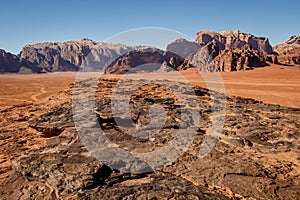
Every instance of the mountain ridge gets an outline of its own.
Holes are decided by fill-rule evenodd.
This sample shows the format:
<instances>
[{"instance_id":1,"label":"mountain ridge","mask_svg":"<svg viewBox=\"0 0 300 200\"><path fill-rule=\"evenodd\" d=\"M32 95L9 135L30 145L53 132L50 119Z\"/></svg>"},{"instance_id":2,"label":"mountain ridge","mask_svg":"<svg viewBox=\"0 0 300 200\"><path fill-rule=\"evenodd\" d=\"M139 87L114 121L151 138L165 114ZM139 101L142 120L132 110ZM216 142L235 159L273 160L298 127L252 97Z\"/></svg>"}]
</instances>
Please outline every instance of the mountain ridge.
<instances>
[{"instance_id":1,"label":"mountain ridge","mask_svg":"<svg viewBox=\"0 0 300 200\"><path fill-rule=\"evenodd\" d=\"M194 64L195 56L200 48L204 48L209 55L214 60L218 56L215 69L207 71L231 71L251 69L256 66L264 66L268 62L286 65L296 65L300 64L299 54L300 50L300 36L294 35L281 44L272 47L269 42L268 38L260 36L256 36L249 33L244 33L238 30L233 31L227 30L218 32L203 30L196 33L195 41L188 41L180 38L169 44L166 50L172 52ZM78 40L72 40L64 42L45 42L25 45L22 50L18 55L8 54L2 49L2 61L0 59L1 73L34 73L64 71L76 71L80 70L89 71L96 71L103 70L121 57L131 51L140 51L155 50L156 48L145 46L130 46L122 44L99 42L87 38L83 38ZM244 62L255 57L255 65L247 64L252 62ZM4 54L11 59L5 61ZM241 53L246 50L249 53Z\"/></svg>"}]
</instances>

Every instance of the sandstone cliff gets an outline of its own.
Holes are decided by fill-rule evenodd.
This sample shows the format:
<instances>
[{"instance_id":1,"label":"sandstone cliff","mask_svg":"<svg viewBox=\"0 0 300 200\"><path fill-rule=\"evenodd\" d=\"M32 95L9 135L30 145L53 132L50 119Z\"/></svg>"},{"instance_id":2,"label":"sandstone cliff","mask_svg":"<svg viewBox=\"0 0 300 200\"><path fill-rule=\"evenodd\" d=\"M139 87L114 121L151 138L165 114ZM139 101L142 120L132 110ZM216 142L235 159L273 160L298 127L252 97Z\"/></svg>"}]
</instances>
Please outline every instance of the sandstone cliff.
<instances>
[{"instance_id":1,"label":"sandstone cliff","mask_svg":"<svg viewBox=\"0 0 300 200\"><path fill-rule=\"evenodd\" d=\"M235 71L252 69L254 67L259 67L266 66L267 64L265 59L263 55L259 51L253 50L249 47L245 46L243 48L239 49L229 50L225 50L221 51L219 55L214 59L215 63L216 66L219 71Z\"/></svg>"},{"instance_id":2,"label":"sandstone cliff","mask_svg":"<svg viewBox=\"0 0 300 200\"><path fill-rule=\"evenodd\" d=\"M43 67L47 71L77 71L81 67L86 69L84 70L100 70L111 61L124 54L129 51L139 48L140 47L130 47L125 45L100 42L95 42L91 40L87 39L82 39L77 41L59 42L49 43L51 42L30 45L26 45L21 52L20 57L29 61L33 63L38 66Z\"/></svg>"},{"instance_id":3,"label":"sandstone cliff","mask_svg":"<svg viewBox=\"0 0 300 200\"><path fill-rule=\"evenodd\" d=\"M243 33L239 31L226 31L220 32L202 31L197 33L195 42L190 42L183 39L179 39L168 45L167 50L174 52L187 58L190 64L203 71L232 71L247 70L255 67L268 66L267 62L277 63L277 58L272 49L267 38L254 36L250 34Z\"/></svg>"},{"instance_id":4,"label":"sandstone cliff","mask_svg":"<svg viewBox=\"0 0 300 200\"><path fill-rule=\"evenodd\" d=\"M225 31L219 32L205 31L201 31L196 34L196 42L202 46L202 50L201 50L190 57L190 62L202 70L209 71L233 71L246 70L251 69L255 67L268 66L267 62L278 63L277 58L267 38L263 37L259 37L236 30L237 31ZM204 56L206 59L202 60Z\"/></svg>"},{"instance_id":5,"label":"sandstone cliff","mask_svg":"<svg viewBox=\"0 0 300 200\"><path fill-rule=\"evenodd\" d=\"M172 52L159 50L160 49L148 49L144 50L136 50L129 52L123 56L117 59L106 68L105 73L110 74L123 74L130 71L130 73L146 71L147 72L151 72L159 70L160 71L166 71L167 66L175 70L183 70L192 67L187 60L176 54Z\"/></svg>"},{"instance_id":6,"label":"sandstone cliff","mask_svg":"<svg viewBox=\"0 0 300 200\"><path fill-rule=\"evenodd\" d=\"M281 64L288 65L299 65L300 63L300 35L296 36L296 35L292 36L288 39L288 40L281 44L274 47L274 51L278 53L279 54L278 59L278 60Z\"/></svg>"},{"instance_id":7,"label":"sandstone cliff","mask_svg":"<svg viewBox=\"0 0 300 200\"><path fill-rule=\"evenodd\" d=\"M37 67L36 67L31 63L23 59L20 59L18 56L5 51L5 50L0 49L0 73L37 73L41 72L41 69Z\"/></svg>"},{"instance_id":8,"label":"sandstone cliff","mask_svg":"<svg viewBox=\"0 0 300 200\"><path fill-rule=\"evenodd\" d=\"M250 45L251 48L266 54L272 54L273 52L272 48L268 40L268 38L255 36L250 34L240 32L239 30L232 31L224 30L226 31L219 32L205 31L201 31L196 33L196 42L203 46L214 40L217 42L218 47L220 50L241 48L246 45Z\"/></svg>"},{"instance_id":9,"label":"sandstone cliff","mask_svg":"<svg viewBox=\"0 0 300 200\"><path fill-rule=\"evenodd\" d=\"M274 47L274 51L269 43L268 39L264 37L260 37L237 31L224 31L220 32L204 31L197 32L195 42L191 42L184 39L178 39L168 45L166 52L153 48L142 46L128 46L120 44L114 44L102 42L96 42L89 39L82 39L77 41L59 42L50 42L28 45L26 45L18 56L7 53L2 50L0 57L0 67L1 73L11 72L16 73L27 73L82 70L87 71L99 71L107 68L106 73L123 73L139 65L143 65L149 63L157 63L156 67L150 65L148 71L153 71L157 69L161 71L178 70L184 69L195 66L204 71L234 71L251 69L255 67L266 66L268 62L289 65L293 65L300 64L300 36L292 36L287 41L280 45Z\"/></svg>"}]
</instances>

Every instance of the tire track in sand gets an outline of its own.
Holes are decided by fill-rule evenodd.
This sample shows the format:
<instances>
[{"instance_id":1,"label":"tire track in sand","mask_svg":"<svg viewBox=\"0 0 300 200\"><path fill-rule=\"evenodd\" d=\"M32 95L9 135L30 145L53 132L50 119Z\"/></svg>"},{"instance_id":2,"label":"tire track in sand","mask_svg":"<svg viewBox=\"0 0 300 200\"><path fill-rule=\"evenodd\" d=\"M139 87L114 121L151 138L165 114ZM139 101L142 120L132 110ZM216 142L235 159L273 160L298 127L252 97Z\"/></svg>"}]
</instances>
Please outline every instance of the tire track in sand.
<instances>
[{"instance_id":1,"label":"tire track in sand","mask_svg":"<svg viewBox=\"0 0 300 200\"><path fill-rule=\"evenodd\" d=\"M30 99L34 101L36 101L41 100L37 97L44 94L46 93L48 92L46 92L44 87L43 86L40 90L40 92L36 94L31 96Z\"/></svg>"}]
</instances>

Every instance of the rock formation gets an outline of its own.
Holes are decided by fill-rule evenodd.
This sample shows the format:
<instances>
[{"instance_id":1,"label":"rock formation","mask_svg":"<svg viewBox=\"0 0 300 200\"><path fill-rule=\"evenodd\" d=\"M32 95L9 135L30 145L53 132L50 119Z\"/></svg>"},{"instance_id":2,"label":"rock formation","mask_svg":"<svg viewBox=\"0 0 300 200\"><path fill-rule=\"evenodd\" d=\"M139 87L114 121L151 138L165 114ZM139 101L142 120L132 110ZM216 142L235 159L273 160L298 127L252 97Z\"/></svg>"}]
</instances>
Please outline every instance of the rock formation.
<instances>
[{"instance_id":1,"label":"rock formation","mask_svg":"<svg viewBox=\"0 0 300 200\"><path fill-rule=\"evenodd\" d=\"M197 32L196 37L196 42L202 46L202 49L190 56L190 63L202 70L209 71L235 71L251 69L255 67L259 67L268 65L266 62L277 63L277 58L273 51L271 46L267 38L254 36L254 35L243 33L237 30L235 31L225 31L221 32L203 31Z\"/></svg>"},{"instance_id":2,"label":"rock formation","mask_svg":"<svg viewBox=\"0 0 300 200\"><path fill-rule=\"evenodd\" d=\"M41 68L37 67L36 67L31 63L23 59L21 59L17 56L7 52L4 50L0 49L0 73L37 73L41 72Z\"/></svg>"},{"instance_id":3,"label":"rock formation","mask_svg":"<svg viewBox=\"0 0 300 200\"><path fill-rule=\"evenodd\" d=\"M145 56L150 56L147 61L160 64L166 61L169 67L177 70L186 68L187 63L179 68L178 63L169 63L172 62L178 62L182 59L182 58L188 59L188 57L194 55L194 61L196 52L200 49L200 45L206 48L210 55L213 59L220 54L221 50L232 50L241 48L246 45L248 45L254 50L267 54L273 53L272 48L269 43L267 38L254 36L250 34L242 33L238 31L224 31L219 33L207 31L202 31L197 33L196 38L196 42L190 42L183 39L179 39L167 46L167 51L178 55L183 58L176 56L172 58L162 58L162 56L156 53L141 54L144 58L137 59L138 55L136 51L146 51L147 47L132 47L124 45L99 42L95 42L88 39L83 39L76 41L48 43L44 43L31 45L26 45L23 49L20 55L21 58L27 60L37 66L41 67L46 71L76 71L80 68L87 71L101 70L107 67L108 68L107 73L123 73L136 66L136 64L146 64ZM240 69L247 69L256 66L246 66L236 67L233 63L231 69L237 70ZM226 54L227 56L220 56L219 60L222 58L226 58L231 54ZM124 55L133 50L135 55L132 54ZM218 61L218 63L227 63L231 61ZM217 66L217 68L222 70L223 66ZM133 62L133 57L138 60ZM125 56L127 61L123 60ZM211 71L210 70L202 68L207 71ZM236 52L232 54L238 55ZM232 60L236 60L235 56ZM120 70L116 70L116 68L120 68ZM263 62L258 65L263 65ZM247 58L241 58L242 60ZM256 59L257 61L262 59Z\"/></svg>"},{"instance_id":4,"label":"rock formation","mask_svg":"<svg viewBox=\"0 0 300 200\"><path fill-rule=\"evenodd\" d=\"M245 46L240 49L229 50L225 50L221 51L219 55L215 57L214 61L217 69L219 70L217 71L228 71L226 72L232 71L236 71L252 69L255 67L259 67L266 66L267 64L263 55L259 52L255 50L251 50L251 48L246 46Z\"/></svg>"},{"instance_id":5,"label":"rock formation","mask_svg":"<svg viewBox=\"0 0 300 200\"><path fill-rule=\"evenodd\" d=\"M226 31L219 32L205 31L201 31L196 33L196 42L201 45L204 46L210 42L215 41L216 41L217 45L220 50L241 48L247 44L248 45L254 50L256 50L265 54L272 54L273 52L271 45L269 43L268 38L263 37L259 37L249 34L240 32L239 30L232 31L224 30Z\"/></svg>"},{"instance_id":6,"label":"rock formation","mask_svg":"<svg viewBox=\"0 0 300 200\"><path fill-rule=\"evenodd\" d=\"M203 31L198 33L197 37L199 44L195 42L189 42L183 39L175 41L168 46L167 50L178 52L180 56L182 54L186 56L190 64L194 66L203 71L235 71L252 69L256 67L267 66L267 62L277 63L277 59L276 55L270 54L265 54L263 51L255 50L252 46L254 46L258 49L265 49L259 46L252 42L252 45L249 44L244 41L248 36L248 41L255 41L256 37L249 34L243 34L239 31L231 32L221 32L229 38L227 38L219 33ZM266 41L265 46L269 47L267 39L262 39L258 38L257 44L264 43L261 41ZM245 39L243 41L239 38Z\"/></svg>"},{"instance_id":7,"label":"rock formation","mask_svg":"<svg viewBox=\"0 0 300 200\"><path fill-rule=\"evenodd\" d=\"M132 73L136 73L137 71L142 72L142 71L151 72L157 71L162 65L166 65L175 70L183 70L193 66L189 64L189 62L180 56L172 52L159 50L160 49L148 49L144 50L137 50L131 51L120 57L113 62L106 68L105 73L110 74L123 74L129 71Z\"/></svg>"},{"instance_id":8,"label":"rock formation","mask_svg":"<svg viewBox=\"0 0 300 200\"><path fill-rule=\"evenodd\" d=\"M167 45L167 49L166 50L176 54L182 57L183 58L187 59L190 55L195 54L201 47L201 45L195 42L187 41L186 39L180 38L171 43Z\"/></svg>"},{"instance_id":9,"label":"rock formation","mask_svg":"<svg viewBox=\"0 0 300 200\"><path fill-rule=\"evenodd\" d=\"M300 185L299 154L300 146L299 142L300 110L273 105L265 104L259 101L237 97L227 98L220 101L226 101L227 108L224 127L220 136L210 135L208 129L211 124L211 117L213 102L220 104L217 99L213 100L211 95L216 93L196 86L194 90L199 105L201 120L195 136L191 145L175 162L157 171L142 174L126 173L106 165L93 157L77 134L73 119L74 119L71 100L72 88L59 94L70 97L62 99L58 96L46 102L33 104L29 103L1 110L0 132L1 130L0 145L1 168L0 175L0 195L2 199L140 199L295 199L299 197ZM160 104L167 112L166 122L159 133L147 138L134 137L124 130L135 130L134 126L125 126L116 122L116 116L112 116L111 97L114 88L120 80L116 79L102 79L99 83L96 98L95 111L96 121L90 121L91 125L90 129L84 125L83 130L100 131L94 124L98 123L108 139L120 148L136 152L149 152L157 150L170 143L178 132L179 124L184 123L183 129L193 125L188 118L182 118L182 109L192 110L196 107L185 106L175 97L183 95L190 98L183 83L178 82L158 81L152 84L144 80L123 80L122 87L127 91L142 83L142 87L132 93L130 99L130 117L118 112L118 119L125 121L129 118L144 125L149 123L149 107L155 104ZM82 103L89 102L87 87L91 87L96 80L89 79L78 82L76 97ZM216 137L218 141L209 154L203 158L198 156L204 139L209 136ZM97 149L103 144L97 142L102 138L97 134L91 134L91 144ZM182 93L175 94L163 85L178 88ZM168 155L172 152L164 152Z\"/></svg>"},{"instance_id":10,"label":"rock formation","mask_svg":"<svg viewBox=\"0 0 300 200\"><path fill-rule=\"evenodd\" d=\"M274 47L275 53L266 37L259 37L236 30L237 31L224 31L220 32L204 31L197 32L195 42L191 42L184 39L178 39L168 45L165 53L157 49L144 46L130 46L100 42L96 42L89 39L82 39L77 41L59 42L50 42L28 45L26 45L18 56L13 55L1 50L0 61L1 73L9 72L20 73L52 72L57 71L78 71L79 69L85 71L97 71L107 69L107 73L124 73L140 64L153 63L157 63L160 67L163 63L175 70L179 70L189 68L193 65L204 71L228 71L245 70L260 66L265 66L268 62L277 64L292 65L300 64L300 58L299 54L300 48L299 40L300 36L293 36L281 45ZM152 71L158 66L148 66L148 71ZM205 56L204 60L200 61ZM142 58L137 57L142 56Z\"/></svg>"},{"instance_id":11,"label":"rock formation","mask_svg":"<svg viewBox=\"0 0 300 200\"><path fill-rule=\"evenodd\" d=\"M143 47L130 47L125 45L100 42L95 42L89 39L82 39L77 41L59 42L50 43L50 42L43 43L30 45L25 46L20 54L20 57L33 63L37 66L43 67L47 71L51 72L54 71L77 71L81 67L85 69L81 69L88 71L90 70L94 71L103 69L109 62L114 60L118 57L128 52Z\"/></svg>"},{"instance_id":12,"label":"rock formation","mask_svg":"<svg viewBox=\"0 0 300 200\"><path fill-rule=\"evenodd\" d=\"M300 35L296 36L296 35L292 36L288 39L288 40L281 44L274 47L274 51L278 53L279 54L278 58L278 62L285 65L299 65L300 63Z\"/></svg>"}]
</instances>

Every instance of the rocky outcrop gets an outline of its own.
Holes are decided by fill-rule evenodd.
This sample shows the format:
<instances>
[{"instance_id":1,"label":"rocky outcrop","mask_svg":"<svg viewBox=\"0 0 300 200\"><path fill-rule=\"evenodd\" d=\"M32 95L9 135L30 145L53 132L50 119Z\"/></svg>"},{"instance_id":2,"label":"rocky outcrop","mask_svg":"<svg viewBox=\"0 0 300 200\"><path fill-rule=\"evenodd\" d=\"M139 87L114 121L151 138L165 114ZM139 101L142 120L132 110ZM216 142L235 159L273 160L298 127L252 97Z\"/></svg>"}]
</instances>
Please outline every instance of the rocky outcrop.
<instances>
[{"instance_id":1,"label":"rocky outcrop","mask_svg":"<svg viewBox=\"0 0 300 200\"><path fill-rule=\"evenodd\" d=\"M253 50L250 45L246 44L240 48L228 49L222 50L219 41L213 40L206 44L202 47L195 48L195 43L189 42L181 43L183 42L173 42L173 46L177 46L179 54L181 49L186 49L190 50L187 57L189 63L193 66L197 67L199 70L212 72L217 71L235 71L252 69L256 67L268 66L267 62L277 63L276 55L264 54L256 50Z\"/></svg>"},{"instance_id":2,"label":"rocky outcrop","mask_svg":"<svg viewBox=\"0 0 300 200\"><path fill-rule=\"evenodd\" d=\"M267 62L278 63L277 58L273 51L271 46L267 38L254 36L250 34L243 33L237 30L235 31L227 31L219 32L205 31L201 31L196 34L196 42L202 46L201 50L192 55L189 59L192 64L202 70L209 71L235 71L252 69L256 67L267 66Z\"/></svg>"},{"instance_id":3,"label":"rocky outcrop","mask_svg":"<svg viewBox=\"0 0 300 200\"><path fill-rule=\"evenodd\" d=\"M278 53L279 54L278 58L278 62L285 65L299 65L300 63L300 35L296 36L296 35L292 36L288 39L288 40L281 44L274 47L274 51Z\"/></svg>"},{"instance_id":4,"label":"rocky outcrop","mask_svg":"<svg viewBox=\"0 0 300 200\"><path fill-rule=\"evenodd\" d=\"M257 51L253 50L249 47L244 46L243 48L239 49L229 50L225 50L221 51L219 55L215 57L214 61L217 69L219 71L227 71L225 72L234 71L247 70L252 69L255 67L259 67L266 66L267 64L263 55Z\"/></svg>"},{"instance_id":5,"label":"rocky outcrop","mask_svg":"<svg viewBox=\"0 0 300 200\"><path fill-rule=\"evenodd\" d=\"M82 39L77 41L59 42L50 43L50 42L43 43L30 45L25 46L20 54L20 57L31 62L37 66L43 67L44 70L49 72L56 71L76 71L82 68L82 70L89 71L101 70L111 62L120 56L128 52L142 47L130 47L125 45L100 42L96 42L89 39Z\"/></svg>"},{"instance_id":6,"label":"rocky outcrop","mask_svg":"<svg viewBox=\"0 0 300 200\"><path fill-rule=\"evenodd\" d=\"M274 47L274 51L278 53L280 55L289 54L293 54L300 53L299 51L300 47L300 35L296 36L295 34L294 36L292 36L287 40L281 44L278 45Z\"/></svg>"},{"instance_id":7,"label":"rocky outcrop","mask_svg":"<svg viewBox=\"0 0 300 200\"><path fill-rule=\"evenodd\" d=\"M180 56L172 52L159 50L160 49L149 49L145 50L136 50L129 52L123 56L117 59L110 65L106 68L105 73L110 74L123 74L129 72L129 73L146 72L153 72L161 69L160 67L164 68L165 65L169 67L174 70L183 70L188 68L193 67L189 62Z\"/></svg>"},{"instance_id":8,"label":"rocky outcrop","mask_svg":"<svg viewBox=\"0 0 300 200\"><path fill-rule=\"evenodd\" d=\"M36 67L31 63L23 59L21 59L16 55L9 53L4 50L0 49L0 73L37 73L41 72L41 68L37 67Z\"/></svg>"},{"instance_id":9,"label":"rocky outcrop","mask_svg":"<svg viewBox=\"0 0 300 200\"><path fill-rule=\"evenodd\" d=\"M249 34L240 32L239 30L232 31L224 30L226 31L219 32L205 31L201 31L196 33L196 42L201 45L204 46L213 41L216 41L217 45L220 50L228 49L228 50L232 49L241 48L246 45L248 45L254 50L267 54L272 54L273 52L271 45L269 43L268 38L263 37L259 37Z\"/></svg>"},{"instance_id":10,"label":"rocky outcrop","mask_svg":"<svg viewBox=\"0 0 300 200\"><path fill-rule=\"evenodd\" d=\"M179 111L197 109L201 116L199 126L190 146L176 161L156 171L142 174L126 173L111 167L94 158L82 141L74 125L71 98L62 104L56 103L54 107L41 109L42 104L27 104L0 111L1 120L0 155L2 160L0 178L6 173L5 180L0 179L0 197L6 199L161 199L295 199L299 197L300 185L299 154L300 146L299 142L300 110L267 104L255 100L236 97L223 99L227 106L224 126L219 137L209 133L212 117L220 117L219 115L211 116L213 105L221 102L210 95L217 93L198 87L193 88L200 108L192 106L186 106L182 101L178 101L177 96L190 98L190 94L185 88L185 84L181 82L167 81L157 81L150 83L145 80L132 80L102 79L97 90L95 109L96 121L90 121L91 125L98 123L109 140L120 148L133 152L152 152L160 149L171 142L178 134L178 128L183 129L190 127L192 123L189 117L182 117L184 113ZM166 122L158 133L145 138L140 135L133 136L126 131L137 130L134 124L148 125L150 120L151 106L159 104L167 111ZM124 81L121 85L126 93L120 93L120 97L128 95L127 91L133 92L130 96L130 116L124 115L122 111L116 116L112 115L111 97L112 93L119 81ZM90 101L87 88L99 80L90 79L77 82L79 89L76 94L79 102L85 103ZM218 141L206 157L202 158L198 156L203 142L208 136L213 136ZM102 145L98 127L90 126L96 134L89 134L92 143L97 150ZM39 144L44 137L44 128L64 130L58 134L51 135L46 140L46 144ZM119 122L126 121L131 118L134 126L128 126ZM179 93L173 94L165 85L178 89ZM3 163L10 163L10 169L4 169ZM141 129L141 135L150 129ZM142 85L138 90L134 89L137 84ZM89 127L84 125L83 129L90 131ZM9 177L5 170L11 171ZM166 156L173 152L165 152ZM65 93L71 95L70 90Z\"/></svg>"}]
</instances>

